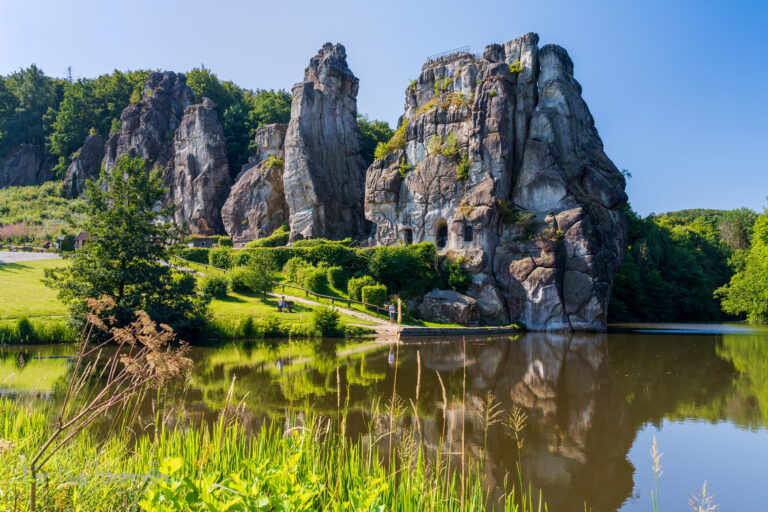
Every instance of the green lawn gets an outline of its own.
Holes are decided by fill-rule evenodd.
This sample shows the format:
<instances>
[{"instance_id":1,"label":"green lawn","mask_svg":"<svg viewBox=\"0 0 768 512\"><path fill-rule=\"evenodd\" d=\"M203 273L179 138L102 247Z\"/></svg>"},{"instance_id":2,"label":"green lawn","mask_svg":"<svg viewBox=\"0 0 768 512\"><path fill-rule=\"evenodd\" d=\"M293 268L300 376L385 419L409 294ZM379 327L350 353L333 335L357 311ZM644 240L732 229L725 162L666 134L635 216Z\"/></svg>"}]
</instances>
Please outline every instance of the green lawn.
<instances>
[{"instance_id":1,"label":"green lawn","mask_svg":"<svg viewBox=\"0 0 768 512\"><path fill-rule=\"evenodd\" d=\"M25 262L0 264L0 319L17 318L21 316L36 317L43 317L63 315L68 314L68 310L57 298L57 291L44 286L41 280L45 269L60 267L67 264L67 260L40 260Z\"/></svg>"}]
</instances>

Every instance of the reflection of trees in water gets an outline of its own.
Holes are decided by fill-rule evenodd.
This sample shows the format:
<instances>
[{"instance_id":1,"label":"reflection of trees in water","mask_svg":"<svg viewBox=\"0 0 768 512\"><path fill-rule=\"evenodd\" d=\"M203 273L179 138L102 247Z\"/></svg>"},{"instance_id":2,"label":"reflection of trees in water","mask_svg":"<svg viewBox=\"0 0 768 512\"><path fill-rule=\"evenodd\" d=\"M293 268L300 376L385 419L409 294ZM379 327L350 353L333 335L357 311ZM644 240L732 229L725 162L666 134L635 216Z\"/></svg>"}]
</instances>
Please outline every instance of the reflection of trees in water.
<instances>
[{"instance_id":1,"label":"reflection of trees in water","mask_svg":"<svg viewBox=\"0 0 768 512\"><path fill-rule=\"evenodd\" d=\"M750 402L754 407L750 408L745 419L743 414L737 416L746 426L753 427L768 425L768 335L738 335L726 334L717 348L717 354L724 359L732 363L738 373L734 378L734 384L742 399ZM745 408L740 408L738 412L742 414Z\"/></svg>"}]
</instances>

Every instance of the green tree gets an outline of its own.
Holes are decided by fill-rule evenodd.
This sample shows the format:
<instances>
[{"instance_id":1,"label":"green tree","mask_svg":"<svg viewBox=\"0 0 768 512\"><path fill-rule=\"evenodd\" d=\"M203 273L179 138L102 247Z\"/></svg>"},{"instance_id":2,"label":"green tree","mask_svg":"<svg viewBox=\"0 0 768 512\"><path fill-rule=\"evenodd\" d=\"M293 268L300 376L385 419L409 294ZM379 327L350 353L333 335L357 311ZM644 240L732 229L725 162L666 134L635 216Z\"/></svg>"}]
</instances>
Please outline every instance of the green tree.
<instances>
[{"instance_id":1,"label":"green tree","mask_svg":"<svg viewBox=\"0 0 768 512\"><path fill-rule=\"evenodd\" d=\"M46 271L45 284L59 290L59 298L70 306L74 317L81 318L85 311L85 299L108 295L115 300L116 306L107 313L114 316L121 325L131 321L136 310L145 310L153 319L182 331L196 325L204 313L207 302L195 293L195 279L191 274L179 272L164 264L183 238L184 233L174 223L157 223L155 219L172 216L172 207L155 209L165 193L158 170L148 172L142 159L125 157L118 161L114 173L103 173L101 178L106 186L106 193L90 181L87 185L87 214L86 231L93 238L77 251L70 265L61 269Z\"/></svg>"},{"instance_id":2,"label":"green tree","mask_svg":"<svg viewBox=\"0 0 768 512\"><path fill-rule=\"evenodd\" d=\"M375 120L371 121L366 115L358 115L358 123L361 134L361 153L368 167L374 160L375 149L380 142L385 143L391 139L395 132L386 121Z\"/></svg>"},{"instance_id":3,"label":"green tree","mask_svg":"<svg viewBox=\"0 0 768 512\"><path fill-rule=\"evenodd\" d=\"M727 284L717 290L716 295L721 301L724 311L733 314L746 314L749 322L764 323L768 322L768 210L758 217L754 225L751 247L738 262L739 269Z\"/></svg>"}]
</instances>

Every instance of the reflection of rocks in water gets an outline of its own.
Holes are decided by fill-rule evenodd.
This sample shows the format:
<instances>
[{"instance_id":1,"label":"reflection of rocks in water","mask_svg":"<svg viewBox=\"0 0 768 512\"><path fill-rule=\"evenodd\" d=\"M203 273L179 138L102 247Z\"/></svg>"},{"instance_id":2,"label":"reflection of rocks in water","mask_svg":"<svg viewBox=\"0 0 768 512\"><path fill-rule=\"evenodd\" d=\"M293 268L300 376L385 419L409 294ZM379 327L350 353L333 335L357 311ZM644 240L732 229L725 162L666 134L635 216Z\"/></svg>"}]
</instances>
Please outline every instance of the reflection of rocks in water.
<instances>
[{"instance_id":1,"label":"reflection of rocks in water","mask_svg":"<svg viewBox=\"0 0 768 512\"><path fill-rule=\"evenodd\" d=\"M462 365L466 356L466 406L464 420L467 456L476 462L482 459L485 434L484 413L486 394L490 391L501 404L501 409L508 410L515 404L524 408L528 419L521 459L524 477L542 489L552 510L570 510L587 502L593 511L617 509L632 490L632 469L625 457L632 440L632 429L626 417L626 405L616 387L608 357L605 335L581 335L534 333L510 342L467 345L465 357L461 345L439 345L419 347L426 369L452 373L450 387L454 392L445 413L446 445L453 445L453 452L460 451L462 427L461 389ZM505 475L515 467L516 451L515 441L501 424L488 428L485 468L487 483L498 490L502 488ZM442 404L436 404L438 410L423 426L425 442L432 451L436 451L443 428Z\"/></svg>"}]
</instances>

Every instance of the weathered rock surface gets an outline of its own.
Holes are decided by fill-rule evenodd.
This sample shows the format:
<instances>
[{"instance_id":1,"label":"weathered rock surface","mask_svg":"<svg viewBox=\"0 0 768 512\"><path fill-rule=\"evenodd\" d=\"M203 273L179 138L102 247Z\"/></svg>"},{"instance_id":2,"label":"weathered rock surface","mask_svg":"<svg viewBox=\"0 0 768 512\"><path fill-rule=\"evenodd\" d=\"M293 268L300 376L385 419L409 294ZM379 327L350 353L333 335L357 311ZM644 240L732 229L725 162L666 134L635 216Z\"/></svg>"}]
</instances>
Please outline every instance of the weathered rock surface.
<instances>
[{"instance_id":1,"label":"weathered rock surface","mask_svg":"<svg viewBox=\"0 0 768 512\"><path fill-rule=\"evenodd\" d=\"M287 124L270 124L259 128L255 135L256 152L243 167L221 211L222 220L227 233L238 243L268 236L281 225L287 223L290 218L283 185L283 167L266 163L270 155L284 159L283 149Z\"/></svg>"},{"instance_id":2,"label":"weathered rock surface","mask_svg":"<svg viewBox=\"0 0 768 512\"><path fill-rule=\"evenodd\" d=\"M97 135L89 135L85 140L84 144L73 158L68 168L64 181L64 189L71 197L75 197L81 194L85 187L86 180L97 180L99 177L102 161L105 155L105 143L104 139Z\"/></svg>"},{"instance_id":3,"label":"weathered rock surface","mask_svg":"<svg viewBox=\"0 0 768 512\"><path fill-rule=\"evenodd\" d=\"M368 226L363 213L363 185L365 164L361 155L360 135L357 119L356 99L358 91L358 80L347 65L345 48L340 44L326 43L306 68L303 81L294 85L291 116L286 135L284 184L289 208L292 238L311 237L340 238L365 234Z\"/></svg>"},{"instance_id":4,"label":"weathered rock surface","mask_svg":"<svg viewBox=\"0 0 768 512\"><path fill-rule=\"evenodd\" d=\"M406 90L405 116L405 148L373 163L366 173L365 216L375 224L378 243L435 241L440 249L462 258L474 281L466 294L477 299L481 320L492 325L517 321L534 330L601 330L605 328L609 293L626 245L626 229L620 209L626 202L624 177L607 156L573 72L573 64L564 49L553 44L538 48L538 35L530 33L501 45L489 45L480 59L469 53L459 53L426 62L416 82ZM402 179L398 167L404 162L413 168ZM459 177L458 165L467 167L466 177Z\"/></svg>"},{"instance_id":5,"label":"weathered rock surface","mask_svg":"<svg viewBox=\"0 0 768 512\"><path fill-rule=\"evenodd\" d=\"M53 158L47 155L39 148L32 144L23 144L0 162L0 187L36 185L52 179L54 175L53 169L55 162Z\"/></svg>"},{"instance_id":6,"label":"weathered rock surface","mask_svg":"<svg viewBox=\"0 0 768 512\"><path fill-rule=\"evenodd\" d=\"M226 141L212 101L205 97L202 104L188 106L173 138L173 164L166 169L163 179L169 190L165 201L177 205L174 214L176 223L188 223L190 234L217 234L222 228L220 209L227 197L230 187L230 180L226 149Z\"/></svg>"},{"instance_id":7,"label":"weathered rock surface","mask_svg":"<svg viewBox=\"0 0 768 512\"><path fill-rule=\"evenodd\" d=\"M432 290L425 295L418 309L420 317L429 321L443 323L449 323L465 325L477 325L479 320L478 305L478 301L475 299L451 290Z\"/></svg>"},{"instance_id":8,"label":"weathered rock surface","mask_svg":"<svg viewBox=\"0 0 768 512\"><path fill-rule=\"evenodd\" d=\"M174 133L180 124L186 108L192 103L193 92L186 84L186 76L172 72L156 72L149 75L145 85L142 101L130 105L124 109L120 117L121 125L120 133L112 136L108 142L103 166L107 172L111 172L117 159L125 155L138 156L147 161L149 166L163 168L173 160L173 145Z\"/></svg>"}]
</instances>

